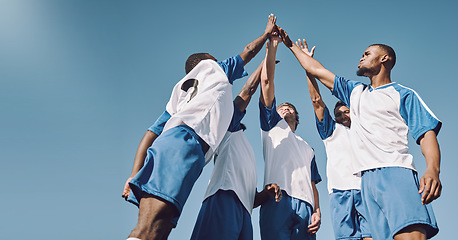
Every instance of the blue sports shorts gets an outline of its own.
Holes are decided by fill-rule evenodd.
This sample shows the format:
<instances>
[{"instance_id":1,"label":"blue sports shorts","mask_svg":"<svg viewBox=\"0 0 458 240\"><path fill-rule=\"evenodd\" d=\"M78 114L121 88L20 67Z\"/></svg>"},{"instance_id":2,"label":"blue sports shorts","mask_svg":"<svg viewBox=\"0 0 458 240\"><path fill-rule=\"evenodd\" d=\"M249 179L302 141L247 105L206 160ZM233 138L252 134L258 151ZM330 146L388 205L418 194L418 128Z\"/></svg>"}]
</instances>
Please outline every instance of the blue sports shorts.
<instances>
[{"instance_id":1,"label":"blue sports shorts","mask_svg":"<svg viewBox=\"0 0 458 240\"><path fill-rule=\"evenodd\" d=\"M178 215L171 223L176 226L179 216L195 182L200 175L205 164L204 154L202 148L204 144L202 139L195 133L193 129L186 125L180 125L162 133L153 143L151 147L147 149L147 155L144 165L134 178L130 181L131 193L129 196L128 201L138 206L143 192L156 196L173 204L178 209Z\"/></svg>"},{"instance_id":2,"label":"blue sports shorts","mask_svg":"<svg viewBox=\"0 0 458 240\"><path fill-rule=\"evenodd\" d=\"M416 224L424 225L428 240L439 232L431 204L426 205L422 205L421 200L421 194L418 193L419 189L419 180L416 172L410 169L399 167L386 167L368 170L362 172L362 198L366 208L368 216L368 221L371 228L371 233L374 239L392 239L401 230L408 226Z\"/></svg>"},{"instance_id":3,"label":"blue sports shorts","mask_svg":"<svg viewBox=\"0 0 458 240\"><path fill-rule=\"evenodd\" d=\"M308 202L291 197L282 189L282 198L279 202L275 202L275 198L271 197L261 206L260 213L260 223L261 239L266 240L316 240L316 234L311 235L307 231L310 224L313 211L312 207Z\"/></svg>"},{"instance_id":4,"label":"blue sports shorts","mask_svg":"<svg viewBox=\"0 0 458 240\"><path fill-rule=\"evenodd\" d=\"M245 208L238 198L234 191L230 190L220 190L216 193L205 200L202 205L190 240L216 240L214 239L223 240L253 240L253 232L250 213Z\"/></svg>"},{"instance_id":5,"label":"blue sports shorts","mask_svg":"<svg viewBox=\"0 0 458 240\"><path fill-rule=\"evenodd\" d=\"M371 237L370 228L366 219L367 218L362 200L361 191L356 189L346 190L341 190L333 189L333 192L329 195L330 202L331 219L334 231L335 238L339 240L348 239L358 239Z\"/></svg>"}]
</instances>

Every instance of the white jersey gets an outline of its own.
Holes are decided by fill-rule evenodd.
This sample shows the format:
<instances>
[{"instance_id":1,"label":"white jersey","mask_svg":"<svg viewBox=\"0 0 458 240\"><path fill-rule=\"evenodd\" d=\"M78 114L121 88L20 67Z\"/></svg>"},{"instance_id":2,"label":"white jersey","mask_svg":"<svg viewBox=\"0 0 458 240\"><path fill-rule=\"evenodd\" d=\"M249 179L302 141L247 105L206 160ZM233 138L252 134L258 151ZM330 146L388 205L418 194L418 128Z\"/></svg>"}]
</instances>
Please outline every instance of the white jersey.
<instances>
[{"instance_id":1,"label":"white jersey","mask_svg":"<svg viewBox=\"0 0 458 240\"><path fill-rule=\"evenodd\" d=\"M251 214L253 207L256 191L257 176L256 171L256 162L253 150L242 129L238 131L234 132L227 131L221 143L215 152L215 163L211 178L205 195L204 200L216 193L219 189L226 190L231 190L235 192L240 201L250 214Z\"/></svg>"},{"instance_id":2,"label":"white jersey","mask_svg":"<svg viewBox=\"0 0 458 240\"><path fill-rule=\"evenodd\" d=\"M210 60L202 60L198 65L181 80L176 84L172 92L171 97L166 107L167 112L171 115L165 126L163 132L179 125L183 122L194 130L198 136L202 138L210 147L205 156L206 163L210 160L213 153L220 143L224 136L230 123L233 112L232 95L232 87L226 74L217 62Z\"/></svg>"},{"instance_id":3,"label":"white jersey","mask_svg":"<svg viewBox=\"0 0 458 240\"><path fill-rule=\"evenodd\" d=\"M354 81L349 81L343 78L336 76L333 90L333 94L350 106L351 128L350 135L351 143L356 154L356 161L354 161L354 173L360 174L362 171L376 168L389 167L402 167L415 170L412 155L408 153L408 141L407 134L410 133L418 143L420 137L429 130L434 130L437 134L441 126L441 122L436 117L429 109L416 92L394 82L374 89L370 86Z\"/></svg>"},{"instance_id":4,"label":"white jersey","mask_svg":"<svg viewBox=\"0 0 458 240\"><path fill-rule=\"evenodd\" d=\"M279 185L289 196L308 202L314 207L314 198L312 186L312 162L314 159L314 152L307 142L293 132L285 120L281 119L273 128L268 131L261 131L265 164L264 186L268 184L275 183Z\"/></svg>"}]
</instances>

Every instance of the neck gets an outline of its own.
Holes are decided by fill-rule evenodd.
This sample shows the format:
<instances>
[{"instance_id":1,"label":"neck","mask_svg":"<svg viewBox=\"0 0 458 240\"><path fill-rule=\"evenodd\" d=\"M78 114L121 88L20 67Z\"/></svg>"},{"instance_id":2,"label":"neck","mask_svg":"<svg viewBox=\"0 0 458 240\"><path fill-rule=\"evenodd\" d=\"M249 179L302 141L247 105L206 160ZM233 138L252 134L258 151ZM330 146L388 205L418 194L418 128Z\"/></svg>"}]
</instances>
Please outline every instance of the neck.
<instances>
[{"instance_id":1,"label":"neck","mask_svg":"<svg viewBox=\"0 0 458 240\"><path fill-rule=\"evenodd\" d=\"M296 128L295 123L291 123L287 122L289 126L293 133L294 131L295 133Z\"/></svg>"},{"instance_id":2,"label":"neck","mask_svg":"<svg viewBox=\"0 0 458 240\"><path fill-rule=\"evenodd\" d=\"M371 84L372 88L376 88L387 84L391 83L390 71L384 70L383 70L379 72L379 74L372 76L369 77L371 81Z\"/></svg>"}]
</instances>

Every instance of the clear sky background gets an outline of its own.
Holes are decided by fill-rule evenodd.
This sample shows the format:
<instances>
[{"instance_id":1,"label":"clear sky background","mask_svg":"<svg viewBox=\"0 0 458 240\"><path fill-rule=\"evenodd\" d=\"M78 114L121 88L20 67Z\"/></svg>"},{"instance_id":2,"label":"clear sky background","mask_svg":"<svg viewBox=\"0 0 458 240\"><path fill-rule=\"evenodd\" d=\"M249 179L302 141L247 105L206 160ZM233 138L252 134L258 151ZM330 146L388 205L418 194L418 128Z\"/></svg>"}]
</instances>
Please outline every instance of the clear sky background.
<instances>
[{"instance_id":1,"label":"clear sky background","mask_svg":"<svg viewBox=\"0 0 458 240\"><path fill-rule=\"evenodd\" d=\"M184 76L184 63L188 55L197 52L209 52L219 60L242 53L244 46L262 34L269 14L274 13L278 17L277 24L287 30L292 39L305 37L311 46L317 45L315 58L335 74L368 83L369 79L356 76L357 64L366 47L373 43L384 43L393 47L397 54L397 63L392 73L392 80L415 89L444 124L438 137L442 154L441 180L444 186L441 198L432 203L441 230L435 239L456 239L456 233L458 166L456 159L457 113L456 100L457 78L455 73L458 63L458 3L454 1L218 1L101 1L52 1L0 0L0 181L3 185L0 203L0 239L125 239L136 223L138 209L121 198L123 186L130 174L136 149L145 131L163 111L175 83ZM322 223L317 239L333 239L325 175L326 158L323 144L317 132L304 72L291 52L283 45L278 48L277 59L281 60L276 69L276 94L278 103L289 101L296 105L300 114L300 124L297 131L315 150L318 166L324 181L318 185L322 214ZM177 228L172 231L169 240L189 239L212 169L210 163L204 170L185 206ZM263 165L259 126L258 97L256 93L244 119L248 128L246 132L256 154L258 173L258 188L262 187ZM425 170L425 161L418 147L410 136L410 149L421 177ZM264 56L265 48L245 68L252 73ZM258 209L253 210L254 239L259 240ZM332 107L336 100L320 85L325 102ZM234 82L234 96L239 92L247 77Z\"/></svg>"}]
</instances>

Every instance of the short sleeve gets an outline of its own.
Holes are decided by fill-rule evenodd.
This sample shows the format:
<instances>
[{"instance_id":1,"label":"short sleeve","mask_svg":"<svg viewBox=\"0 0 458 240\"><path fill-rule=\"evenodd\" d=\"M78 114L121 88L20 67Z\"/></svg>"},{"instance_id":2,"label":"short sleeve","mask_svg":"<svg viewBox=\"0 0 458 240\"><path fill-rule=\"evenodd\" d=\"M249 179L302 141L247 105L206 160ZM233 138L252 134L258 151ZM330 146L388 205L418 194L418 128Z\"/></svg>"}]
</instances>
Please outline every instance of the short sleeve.
<instances>
[{"instance_id":1,"label":"short sleeve","mask_svg":"<svg viewBox=\"0 0 458 240\"><path fill-rule=\"evenodd\" d=\"M311 181L316 183L314 184L316 184L322 181L320 174L319 174L315 159L315 156L314 156L311 163Z\"/></svg>"},{"instance_id":2,"label":"short sleeve","mask_svg":"<svg viewBox=\"0 0 458 240\"><path fill-rule=\"evenodd\" d=\"M354 88L363 83L356 81L348 80L342 77L338 77L336 74L334 81L333 89L332 94L342 101L343 102L348 106L350 107L350 95Z\"/></svg>"},{"instance_id":3,"label":"short sleeve","mask_svg":"<svg viewBox=\"0 0 458 240\"><path fill-rule=\"evenodd\" d=\"M324 112L324 116L323 121L319 121L316 115L315 116L316 123L317 129L322 140L324 140L330 137L332 134L335 128L335 122L333 118L331 116L329 111L327 107L325 107Z\"/></svg>"},{"instance_id":4,"label":"short sleeve","mask_svg":"<svg viewBox=\"0 0 458 240\"><path fill-rule=\"evenodd\" d=\"M274 99L273 101L272 108L269 109L269 108L259 101L260 117L260 121L261 129L264 131L268 131L270 130L282 119L276 110L276 100Z\"/></svg>"},{"instance_id":5,"label":"short sleeve","mask_svg":"<svg viewBox=\"0 0 458 240\"><path fill-rule=\"evenodd\" d=\"M246 111L242 112L236 105L234 102L234 109L232 119L228 129L229 132L236 132L240 130L242 130L241 121L245 115L246 113Z\"/></svg>"},{"instance_id":6,"label":"short sleeve","mask_svg":"<svg viewBox=\"0 0 458 240\"><path fill-rule=\"evenodd\" d=\"M166 123L170 118L172 116L165 110L160 117L156 120L154 124L148 128L148 130L158 135L160 135L161 134Z\"/></svg>"},{"instance_id":7,"label":"short sleeve","mask_svg":"<svg viewBox=\"0 0 458 240\"><path fill-rule=\"evenodd\" d=\"M420 137L428 131L433 130L437 135L442 125L441 121L440 121L428 107L414 90L403 88L400 92L401 96L400 109L400 113L403 118L408 126L410 133L415 140L419 144Z\"/></svg>"},{"instance_id":8,"label":"short sleeve","mask_svg":"<svg viewBox=\"0 0 458 240\"><path fill-rule=\"evenodd\" d=\"M244 63L242 59L238 54L237 56L226 59L220 62L217 62L221 67L226 74L231 84L236 80L243 77L247 76L248 74L244 69Z\"/></svg>"}]
</instances>

